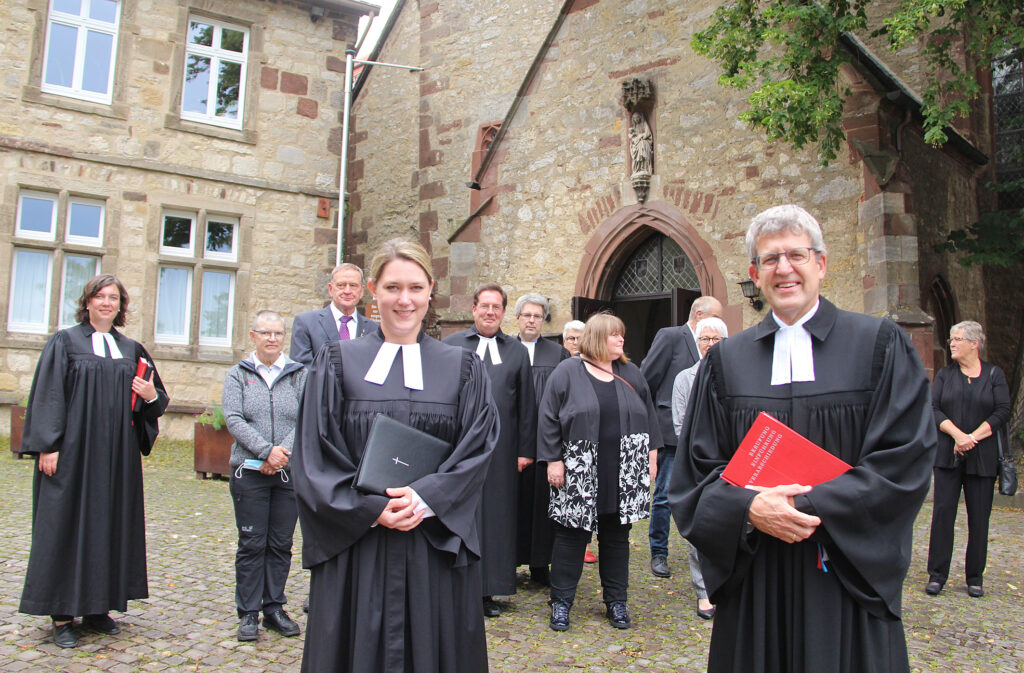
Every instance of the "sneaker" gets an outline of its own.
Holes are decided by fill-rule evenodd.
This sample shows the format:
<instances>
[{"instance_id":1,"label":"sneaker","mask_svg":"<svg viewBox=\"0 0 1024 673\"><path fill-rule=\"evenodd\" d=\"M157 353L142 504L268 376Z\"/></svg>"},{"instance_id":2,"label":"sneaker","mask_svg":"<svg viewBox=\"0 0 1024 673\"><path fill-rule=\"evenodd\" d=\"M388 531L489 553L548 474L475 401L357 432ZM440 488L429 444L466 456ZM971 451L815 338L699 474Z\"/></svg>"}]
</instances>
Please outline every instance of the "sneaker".
<instances>
[{"instance_id":1,"label":"sneaker","mask_svg":"<svg viewBox=\"0 0 1024 673\"><path fill-rule=\"evenodd\" d=\"M550 628L555 631L563 632L568 630L570 625L570 610L571 606L567 603L563 601L550 600L551 614L549 624Z\"/></svg>"},{"instance_id":2,"label":"sneaker","mask_svg":"<svg viewBox=\"0 0 1024 673\"><path fill-rule=\"evenodd\" d=\"M53 624L53 640L56 645L62 648L76 648L78 643L78 638L74 630L74 623L71 621L59 625Z\"/></svg>"},{"instance_id":3,"label":"sneaker","mask_svg":"<svg viewBox=\"0 0 1024 673\"><path fill-rule=\"evenodd\" d=\"M263 624L264 628L273 630L286 637L293 637L299 635L300 631L299 625L290 618L283 608L278 608L268 612L264 612Z\"/></svg>"},{"instance_id":4,"label":"sneaker","mask_svg":"<svg viewBox=\"0 0 1024 673\"><path fill-rule=\"evenodd\" d=\"M247 613L241 617L237 633L237 640L241 642L248 642L257 640L258 636L258 613Z\"/></svg>"},{"instance_id":5,"label":"sneaker","mask_svg":"<svg viewBox=\"0 0 1024 673\"><path fill-rule=\"evenodd\" d=\"M485 596L483 599L483 612L485 617L493 618L501 615L501 606L489 596Z\"/></svg>"},{"instance_id":6,"label":"sneaker","mask_svg":"<svg viewBox=\"0 0 1024 673\"><path fill-rule=\"evenodd\" d=\"M657 555L652 557L650 564L652 572L656 577L663 578L667 578L671 576L671 572L667 561L667 557L663 555Z\"/></svg>"},{"instance_id":7,"label":"sneaker","mask_svg":"<svg viewBox=\"0 0 1024 673\"><path fill-rule=\"evenodd\" d=\"M613 601L607 604L606 615L610 624L614 627L620 629L625 629L630 628L631 622L625 601Z\"/></svg>"},{"instance_id":8,"label":"sneaker","mask_svg":"<svg viewBox=\"0 0 1024 673\"><path fill-rule=\"evenodd\" d=\"M117 622L111 618L108 614L97 614L95 615L87 615L83 617L82 623L84 627L96 632L107 635L116 635L120 633L121 629Z\"/></svg>"}]
</instances>

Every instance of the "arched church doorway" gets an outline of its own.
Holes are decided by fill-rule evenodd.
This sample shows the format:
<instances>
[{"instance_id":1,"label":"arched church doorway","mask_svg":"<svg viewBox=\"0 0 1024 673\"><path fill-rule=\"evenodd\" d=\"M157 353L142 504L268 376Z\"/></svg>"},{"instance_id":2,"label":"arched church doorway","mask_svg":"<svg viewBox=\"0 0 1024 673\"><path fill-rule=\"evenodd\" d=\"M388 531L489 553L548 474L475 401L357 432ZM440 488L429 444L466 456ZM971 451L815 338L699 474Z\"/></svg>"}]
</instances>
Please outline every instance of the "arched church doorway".
<instances>
[{"instance_id":1,"label":"arched church doorway","mask_svg":"<svg viewBox=\"0 0 1024 673\"><path fill-rule=\"evenodd\" d=\"M950 330L958 321L956 317L956 307L952 290L949 284L942 275L935 275L929 287L927 308L935 319L934 332L934 367L935 371L948 364L952 361L948 347L947 340Z\"/></svg>"},{"instance_id":2,"label":"arched church doorway","mask_svg":"<svg viewBox=\"0 0 1024 673\"><path fill-rule=\"evenodd\" d=\"M606 284L611 290L609 299L590 299L576 298L574 305L574 317L584 320L595 311L608 308L623 320L627 329L626 354L633 361L639 363L645 356L658 330L665 327L684 324L688 316L690 305L701 293L700 281L693 263L679 244L671 238L653 229L643 227L632 240L634 249L621 251L622 262L605 271L614 282Z\"/></svg>"}]
</instances>

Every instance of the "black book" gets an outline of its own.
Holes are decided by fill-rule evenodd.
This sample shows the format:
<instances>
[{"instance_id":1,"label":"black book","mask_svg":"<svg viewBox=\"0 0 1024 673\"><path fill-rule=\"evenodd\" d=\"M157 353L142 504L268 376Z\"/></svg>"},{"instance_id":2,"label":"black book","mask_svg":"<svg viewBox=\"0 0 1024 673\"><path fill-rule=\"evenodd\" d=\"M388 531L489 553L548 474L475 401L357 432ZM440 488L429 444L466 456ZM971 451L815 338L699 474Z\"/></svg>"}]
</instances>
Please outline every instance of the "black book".
<instances>
[{"instance_id":1,"label":"black book","mask_svg":"<svg viewBox=\"0 0 1024 673\"><path fill-rule=\"evenodd\" d=\"M355 475L354 488L366 493L386 495L385 489L407 486L423 476L435 473L440 465L448 456L453 448L450 443L393 419L383 414L378 414L372 423L363 453Z\"/></svg>"}]
</instances>

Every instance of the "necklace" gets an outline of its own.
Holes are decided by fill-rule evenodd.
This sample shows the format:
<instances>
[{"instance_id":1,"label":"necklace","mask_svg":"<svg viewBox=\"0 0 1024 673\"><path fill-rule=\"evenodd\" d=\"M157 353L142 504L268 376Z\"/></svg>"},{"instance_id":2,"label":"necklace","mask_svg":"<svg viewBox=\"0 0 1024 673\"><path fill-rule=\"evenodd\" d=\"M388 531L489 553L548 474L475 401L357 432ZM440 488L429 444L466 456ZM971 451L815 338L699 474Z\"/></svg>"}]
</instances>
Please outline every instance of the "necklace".
<instances>
[{"instance_id":1,"label":"necklace","mask_svg":"<svg viewBox=\"0 0 1024 673\"><path fill-rule=\"evenodd\" d=\"M979 370L977 374L973 376L969 374L966 369L962 365L960 368L961 372L965 377L967 379L968 385L971 385L974 379L977 379L980 375L980 361L977 366ZM970 368L973 369L973 367Z\"/></svg>"}]
</instances>

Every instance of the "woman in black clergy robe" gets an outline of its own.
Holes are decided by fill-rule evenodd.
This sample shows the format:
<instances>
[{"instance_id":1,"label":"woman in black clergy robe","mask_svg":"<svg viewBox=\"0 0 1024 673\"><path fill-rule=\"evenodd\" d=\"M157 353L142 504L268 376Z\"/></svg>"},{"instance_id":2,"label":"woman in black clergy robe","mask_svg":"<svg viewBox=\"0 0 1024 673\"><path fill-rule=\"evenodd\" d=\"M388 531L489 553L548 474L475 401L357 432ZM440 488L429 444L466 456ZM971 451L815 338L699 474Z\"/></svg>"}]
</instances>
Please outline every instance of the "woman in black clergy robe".
<instances>
[{"instance_id":1,"label":"woman in black clergy robe","mask_svg":"<svg viewBox=\"0 0 1024 673\"><path fill-rule=\"evenodd\" d=\"M430 259L421 245L397 239L384 244L371 262L369 287L381 312L381 330L357 340L330 342L313 361L300 411L292 470L304 539L303 565L311 570L310 603L302 665L302 672L475 673L488 670L479 560L480 544L476 521L484 481L497 436L497 414L482 363L473 352L442 344L421 332L433 285ZM388 489L389 497L360 493L352 485L372 420L382 413L452 443L454 448L437 472L401 488Z\"/></svg>"},{"instance_id":2,"label":"woman in black clergy robe","mask_svg":"<svg viewBox=\"0 0 1024 673\"><path fill-rule=\"evenodd\" d=\"M715 673L892 673L909 670L901 613L902 584L910 562L913 525L927 490L935 435L926 376L912 344L895 322L840 310L822 297L816 312L804 325L812 340L815 380L772 385L774 343L779 326L773 316L710 349L698 372L686 414L687 420L670 484L669 501L679 530L700 552L705 583L716 611L707 669ZM760 411L767 412L854 468L791 499L796 509L822 520L808 540L789 543L752 528L746 517L755 491L730 485L720 477L723 470Z\"/></svg>"},{"instance_id":3,"label":"woman in black clergy robe","mask_svg":"<svg viewBox=\"0 0 1024 673\"><path fill-rule=\"evenodd\" d=\"M39 455L34 476L32 546L19 611L30 614L52 616L55 642L62 647L77 646L73 617L82 615L84 628L110 635L120 633L120 626L106 614L112 610L126 612L128 600L148 597L141 456L149 454L158 432L158 420L170 401L155 370L146 380L135 375L140 357L153 363L143 346L112 328L123 326L130 299L121 282L112 275L98 275L87 282L78 303L77 325L54 333L49 339L39 359L29 399L21 453ZM140 399L132 412L132 394Z\"/></svg>"}]
</instances>

